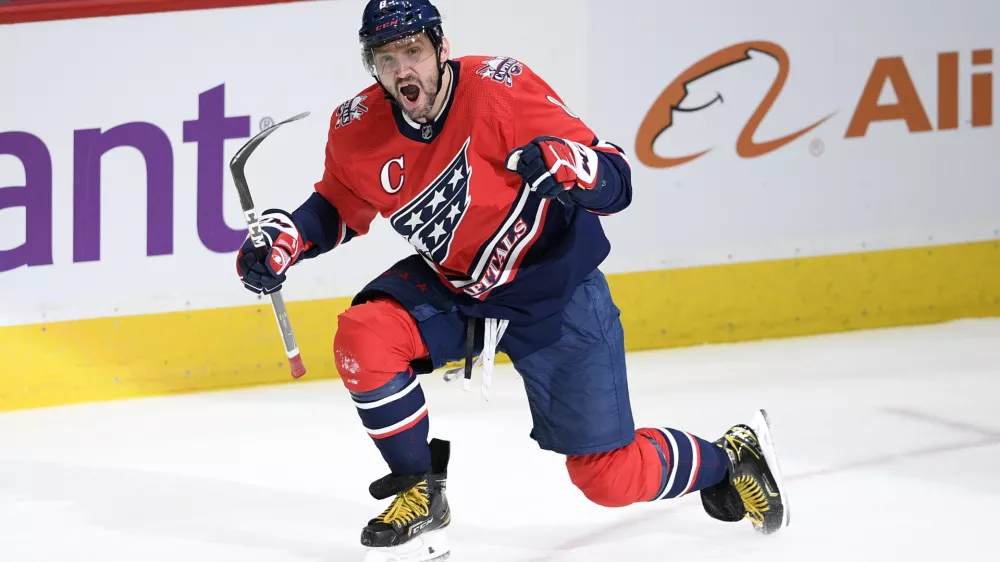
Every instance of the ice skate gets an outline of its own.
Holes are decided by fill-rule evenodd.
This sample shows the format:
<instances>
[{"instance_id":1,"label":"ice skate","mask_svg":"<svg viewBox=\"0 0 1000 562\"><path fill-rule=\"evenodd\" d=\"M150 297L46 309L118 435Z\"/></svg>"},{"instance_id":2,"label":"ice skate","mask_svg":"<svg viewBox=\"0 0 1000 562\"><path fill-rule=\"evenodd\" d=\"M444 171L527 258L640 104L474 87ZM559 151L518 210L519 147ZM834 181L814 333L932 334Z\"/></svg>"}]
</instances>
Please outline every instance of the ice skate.
<instances>
[{"instance_id":1,"label":"ice skate","mask_svg":"<svg viewBox=\"0 0 1000 562\"><path fill-rule=\"evenodd\" d=\"M367 547L365 562L436 562L446 560L450 555L445 529L451 521L451 514L445 494L449 451L449 442L435 439L430 442L432 463L431 473L406 476L388 475L372 483L370 493L377 499L387 499L395 494L395 499L379 516L369 521L368 525L362 530L361 543Z\"/></svg>"},{"instance_id":2,"label":"ice skate","mask_svg":"<svg viewBox=\"0 0 1000 562\"><path fill-rule=\"evenodd\" d=\"M766 411L759 409L750 425L735 425L714 443L726 451L732 465L725 479L721 483L701 491L703 506L712 517L725 521L750 520L755 530L763 534L770 534L789 524L790 516L787 491L783 486L778 456Z\"/></svg>"}]
</instances>

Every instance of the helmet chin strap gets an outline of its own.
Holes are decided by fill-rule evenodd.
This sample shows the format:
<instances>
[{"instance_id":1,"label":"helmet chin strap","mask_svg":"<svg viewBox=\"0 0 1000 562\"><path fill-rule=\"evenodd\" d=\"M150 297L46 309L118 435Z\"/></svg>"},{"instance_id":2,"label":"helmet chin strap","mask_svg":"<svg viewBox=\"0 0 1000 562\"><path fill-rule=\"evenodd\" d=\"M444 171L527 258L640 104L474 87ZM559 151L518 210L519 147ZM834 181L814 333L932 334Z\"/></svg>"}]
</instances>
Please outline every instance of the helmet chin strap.
<instances>
[{"instance_id":1,"label":"helmet chin strap","mask_svg":"<svg viewBox=\"0 0 1000 562\"><path fill-rule=\"evenodd\" d=\"M431 102L431 109L435 106L438 99L442 94L443 77L447 67L447 60L439 64L438 68L439 72L435 96ZM435 56L440 62L442 50L442 46L439 42L435 42ZM428 115L428 120L432 120L434 118Z\"/></svg>"},{"instance_id":2,"label":"helmet chin strap","mask_svg":"<svg viewBox=\"0 0 1000 562\"><path fill-rule=\"evenodd\" d=\"M439 74L438 78L437 83L436 93L431 105L433 109L440 96L444 95L444 92L442 90L444 73L448 70L447 61L440 64L439 70ZM451 78L454 80L454 77ZM439 57L440 60L440 54Z\"/></svg>"},{"instance_id":3,"label":"helmet chin strap","mask_svg":"<svg viewBox=\"0 0 1000 562\"><path fill-rule=\"evenodd\" d=\"M441 94L441 92L443 81L443 77L447 61L440 63L439 68L439 74L437 84L437 92L436 96ZM441 60L442 47L440 43L438 43L435 50L436 56L439 61ZM435 103L437 98L435 96Z\"/></svg>"}]
</instances>

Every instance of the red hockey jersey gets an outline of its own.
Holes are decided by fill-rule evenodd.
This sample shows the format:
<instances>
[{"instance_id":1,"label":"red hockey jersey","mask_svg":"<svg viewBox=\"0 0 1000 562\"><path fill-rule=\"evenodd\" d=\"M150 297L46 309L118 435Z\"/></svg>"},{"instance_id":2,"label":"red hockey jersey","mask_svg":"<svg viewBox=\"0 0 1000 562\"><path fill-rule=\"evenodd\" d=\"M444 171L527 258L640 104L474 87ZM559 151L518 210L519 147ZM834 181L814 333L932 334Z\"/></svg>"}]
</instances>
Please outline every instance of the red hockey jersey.
<instances>
[{"instance_id":1,"label":"red hockey jersey","mask_svg":"<svg viewBox=\"0 0 1000 562\"><path fill-rule=\"evenodd\" d=\"M377 214L385 218L399 235L411 244L447 285L471 298L465 313L475 316L513 319L556 311L579 280L600 264L610 249L597 215L618 211L630 202L630 189L602 209L589 209L540 197L525 186L519 175L504 168L508 153L542 135L576 141L613 158L613 174L627 174L627 164L619 148L599 140L542 79L518 60L502 57L468 56L449 61L453 74L446 105L436 120L423 126L408 119L376 83L342 105L331 118L324 176L314 189L336 209L340 219L333 247L368 231Z\"/></svg>"}]
</instances>

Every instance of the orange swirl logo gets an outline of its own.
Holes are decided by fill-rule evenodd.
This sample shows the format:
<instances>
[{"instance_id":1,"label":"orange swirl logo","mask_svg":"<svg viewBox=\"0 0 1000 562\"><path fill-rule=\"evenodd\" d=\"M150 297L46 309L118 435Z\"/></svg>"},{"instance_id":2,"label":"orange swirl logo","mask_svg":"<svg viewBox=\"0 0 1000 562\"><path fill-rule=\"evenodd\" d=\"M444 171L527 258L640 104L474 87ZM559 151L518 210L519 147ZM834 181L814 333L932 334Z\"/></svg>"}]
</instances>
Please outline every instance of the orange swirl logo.
<instances>
[{"instance_id":1,"label":"orange swirl logo","mask_svg":"<svg viewBox=\"0 0 1000 562\"><path fill-rule=\"evenodd\" d=\"M756 51L772 57L778 64L778 73L768 92L742 130L736 142L736 153L743 158L753 158L769 153L791 142L815 128L830 118L831 114L800 130L772 140L759 142L754 139L755 133L777 99L788 77L790 65L786 51L775 43L763 41L751 41L733 45L707 56L690 67L668 85L654 103L641 124L636 141L636 155L642 163L652 168L665 168L678 166L692 161L713 150L709 149L685 156L665 157L657 155L654 150L654 142L672 126L675 111L690 112L701 110L721 100L721 95L697 108L683 110L679 107L688 94L687 88L690 83L730 66L750 60L750 51Z\"/></svg>"}]
</instances>

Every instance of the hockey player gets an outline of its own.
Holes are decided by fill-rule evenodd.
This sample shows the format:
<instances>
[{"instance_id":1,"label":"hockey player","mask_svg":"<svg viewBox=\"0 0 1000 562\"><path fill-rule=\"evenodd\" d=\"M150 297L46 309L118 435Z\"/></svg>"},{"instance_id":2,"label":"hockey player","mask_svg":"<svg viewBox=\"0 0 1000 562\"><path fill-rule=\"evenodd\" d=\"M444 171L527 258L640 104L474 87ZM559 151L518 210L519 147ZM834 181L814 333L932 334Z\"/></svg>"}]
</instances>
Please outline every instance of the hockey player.
<instances>
[{"instance_id":1,"label":"hockey player","mask_svg":"<svg viewBox=\"0 0 1000 562\"><path fill-rule=\"evenodd\" d=\"M292 213L270 208L260 220L271 246L266 262L258 262L249 239L236 258L241 279L252 292L268 293L280 288L290 267L365 235L377 214L417 250L366 285L339 319L333 346L337 368L367 432L388 465L389 474L370 485L376 499L394 498L360 533L372 559L389 553L406 560L433 560L449 555L443 531L452 519L445 493L449 442L429 438L429 415L418 377L450 362L480 355L486 386L494 352L506 352L525 384L537 446L565 456L570 480L589 500L608 508L678 497L698 491L708 515L728 522L748 518L756 529L769 534L788 523L788 513L766 417L759 411L755 424L734 426L714 443L675 428L634 428L627 386L623 329L606 280L598 267L611 250L599 217L623 211L631 202L631 170L622 149L597 137L540 77L521 61L506 57L474 56L452 58L438 10L427 0L371 0L364 10L360 35L364 65L376 82L340 106L331 118L323 177L315 185L315 192Z\"/></svg>"}]
</instances>

